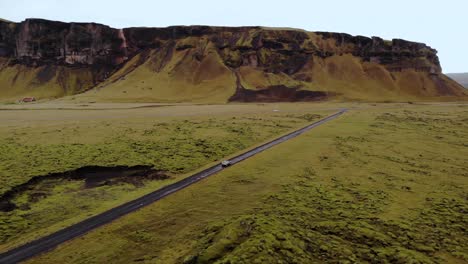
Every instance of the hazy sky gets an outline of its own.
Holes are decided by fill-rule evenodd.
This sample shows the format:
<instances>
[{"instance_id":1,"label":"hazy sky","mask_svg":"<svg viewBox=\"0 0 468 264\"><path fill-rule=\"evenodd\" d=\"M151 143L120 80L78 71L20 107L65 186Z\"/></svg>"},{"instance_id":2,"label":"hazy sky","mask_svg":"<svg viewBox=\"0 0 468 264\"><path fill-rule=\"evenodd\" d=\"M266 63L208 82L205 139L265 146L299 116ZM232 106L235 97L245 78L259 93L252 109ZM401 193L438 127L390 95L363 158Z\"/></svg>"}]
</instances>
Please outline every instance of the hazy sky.
<instances>
[{"instance_id":1,"label":"hazy sky","mask_svg":"<svg viewBox=\"0 0 468 264\"><path fill-rule=\"evenodd\" d=\"M160 27L172 25L223 25L230 26L253 25L300 28L312 31L346 32L354 35L379 36L386 39L401 38L425 43L438 50L444 72L468 72L468 0L446 0L442 1L428 0L399 0L385 1L371 0L339 1L335 0L307 1L292 0L272 1L236 0L232 1L212 0L168 0L164 1L136 0L77 0L71 1L61 0L0 0L0 17L17 22L31 17L72 22L96 22L106 24L117 28L135 26L151 26Z\"/></svg>"}]
</instances>

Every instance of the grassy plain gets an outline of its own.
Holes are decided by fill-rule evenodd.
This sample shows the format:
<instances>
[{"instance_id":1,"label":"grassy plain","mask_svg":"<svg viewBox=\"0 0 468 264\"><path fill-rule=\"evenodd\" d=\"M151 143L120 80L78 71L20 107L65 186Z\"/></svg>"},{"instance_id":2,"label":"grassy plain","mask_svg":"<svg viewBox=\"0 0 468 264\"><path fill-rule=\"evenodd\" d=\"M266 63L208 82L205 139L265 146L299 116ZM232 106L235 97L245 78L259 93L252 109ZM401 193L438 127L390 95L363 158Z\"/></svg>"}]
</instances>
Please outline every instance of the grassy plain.
<instances>
[{"instance_id":1,"label":"grassy plain","mask_svg":"<svg viewBox=\"0 0 468 264\"><path fill-rule=\"evenodd\" d=\"M29 263L216 263L468 263L467 211L468 177L467 159L468 155L468 105L409 105L367 105L354 109L341 117L294 139L290 140L145 208L117 220L84 236L65 243L53 251L32 259Z\"/></svg>"},{"instance_id":2,"label":"grassy plain","mask_svg":"<svg viewBox=\"0 0 468 264\"><path fill-rule=\"evenodd\" d=\"M90 165L108 166L127 165L151 165L169 175L170 179L154 180L143 179L137 182L118 182L106 183L91 187L87 186L84 179L58 178L37 181L16 193L11 201L16 206L16 210L0 212L0 252L54 231L171 183L192 172L259 143L309 123L334 111L337 106L329 105L292 104L250 105L184 105L170 106L139 104L92 104L88 105L32 104L28 105L2 105L0 113L0 195L39 176L50 173L67 171Z\"/></svg>"}]
</instances>

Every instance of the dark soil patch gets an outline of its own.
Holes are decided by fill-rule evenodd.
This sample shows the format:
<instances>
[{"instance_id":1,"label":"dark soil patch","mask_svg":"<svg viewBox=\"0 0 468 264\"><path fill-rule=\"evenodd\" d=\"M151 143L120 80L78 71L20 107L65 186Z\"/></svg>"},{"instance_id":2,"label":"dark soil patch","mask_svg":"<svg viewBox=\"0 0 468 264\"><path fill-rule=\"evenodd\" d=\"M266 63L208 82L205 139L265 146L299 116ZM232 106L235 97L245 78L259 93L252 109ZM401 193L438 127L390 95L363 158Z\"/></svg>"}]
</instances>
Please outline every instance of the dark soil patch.
<instances>
[{"instance_id":1,"label":"dark soil patch","mask_svg":"<svg viewBox=\"0 0 468 264\"><path fill-rule=\"evenodd\" d=\"M47 197L48 193L34 189L37 185L49 180L84 180L84 188L93 188L106 185L112 185L122 183L129 183L138 186L142 186L145 180L162 180L170 178L165 172L153 169L153 166L139 165L130 167L128 166L103 167L99 166L87 166L74 170L58 173L52 173L41 176L35 176L25 183L14 187L0 196L0 211L5 212L11 211L17 208L13 201L14 198L28 191L32 191L28 200L31 202L36 202L41 199Z\"/></svg>"},{"instance_id":2,"label":"dark soil patch","mask_svg":"<svg viewBox=\"0 0 468 264\"><path fill-rule=\"evenodd\" d=\"M237 89L235 94L228 101L249 102L287 102L310 101L315 101L327 99L328 95L326 92L318 91L299 90L299 87L288 87L284 85L275 85L273 86L269 86L268 88L259 90Z\"/></svg>"}]
</instances>

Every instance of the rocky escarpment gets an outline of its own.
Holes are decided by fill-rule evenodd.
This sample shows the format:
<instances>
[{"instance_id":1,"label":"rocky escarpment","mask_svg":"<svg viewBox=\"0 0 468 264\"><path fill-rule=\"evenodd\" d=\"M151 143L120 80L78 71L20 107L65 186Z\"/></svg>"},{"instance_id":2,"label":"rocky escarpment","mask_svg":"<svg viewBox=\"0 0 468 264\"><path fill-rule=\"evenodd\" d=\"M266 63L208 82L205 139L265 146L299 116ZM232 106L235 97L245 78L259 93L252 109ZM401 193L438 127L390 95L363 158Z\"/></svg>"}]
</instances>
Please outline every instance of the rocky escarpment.
<instances>
[{"instance_id":1,"label":"rocky escarpment","mask_svg":"<svg viewBox=\"0 0 468 264\"><path fill-rule=\"evenodd\" d=\"M116 29L93 23L67 23L36 19L29 19L20 23L0 22L0 97L11 97L28 94L44 97L54 97L84 92L94 87L93 95L101 99L122 100L183 101L221 101L234 100L241 101L314 100L332 97L356 99L395 98L453 96L465 96L464 92L459 85L442 75L436 50L423 44L397 39L387 41L377 37L371 38L340 33L312 32L290 29L274 29L259 27L239 27L179 26L164 28L136 28ZM89 91L84 96L91 96Z\"/></svg>"}]
</instances>

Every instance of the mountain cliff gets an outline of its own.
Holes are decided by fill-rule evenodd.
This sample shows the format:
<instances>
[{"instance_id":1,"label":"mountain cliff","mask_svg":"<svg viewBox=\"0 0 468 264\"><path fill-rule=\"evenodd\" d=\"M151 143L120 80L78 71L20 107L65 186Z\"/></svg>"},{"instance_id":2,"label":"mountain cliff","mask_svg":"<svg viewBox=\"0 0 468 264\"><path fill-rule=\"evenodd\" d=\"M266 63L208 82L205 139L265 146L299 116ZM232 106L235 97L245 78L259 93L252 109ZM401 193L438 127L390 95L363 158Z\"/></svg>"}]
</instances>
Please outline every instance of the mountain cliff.
<instances>
[{"instance_id":1,"label":"mountain cliff","mask_svg":"<svg viewBox=\"0 0 468 264\"><path fill-rule=\"evenodd\" d=\"M442 74L436 50L423 44L397 39L389 41L376 37L353 36L341 33L313 32L291 29L247 27L178 26L163 28L135 28L115 29L104 25L92 23L67 23L37 19L28 19L20 23L0 22L0 98L5 100L26 96L50 98L79 94L76 98L86 100L120 101L201 102L254 101L300 101L334 99L375 100L404 100L417 99L426 100L467 96L466 91L458 84Z\"/></svg>"}]
</instances>

